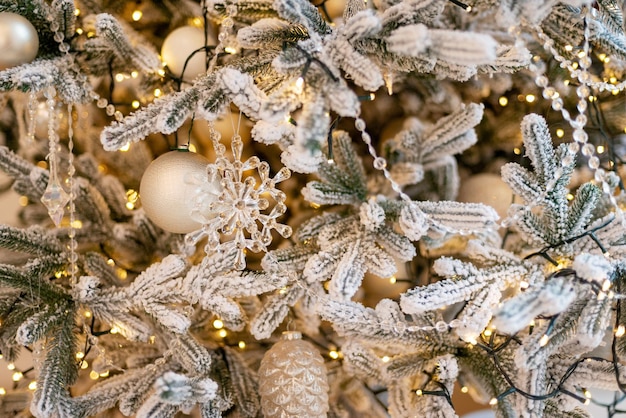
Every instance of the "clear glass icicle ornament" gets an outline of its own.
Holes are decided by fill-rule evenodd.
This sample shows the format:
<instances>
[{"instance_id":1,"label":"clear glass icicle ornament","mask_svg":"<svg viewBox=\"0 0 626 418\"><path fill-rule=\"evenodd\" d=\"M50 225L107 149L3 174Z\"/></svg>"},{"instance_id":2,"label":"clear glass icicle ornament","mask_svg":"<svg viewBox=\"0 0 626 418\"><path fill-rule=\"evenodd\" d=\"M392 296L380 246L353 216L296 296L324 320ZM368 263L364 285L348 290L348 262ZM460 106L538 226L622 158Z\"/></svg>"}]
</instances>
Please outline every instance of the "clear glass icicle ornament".
<instances>
[{"instance_id":1,"label":"clear glass icicle ornament","mask_svg":"<svg viewBox=\"0 0 626 418\"><path fill-rule=\"evenodd\" d=\"M64 213L64 208L68 203L70 199L69 195L64 189L59 178L58 169L59 171L58 162L59 138L56 129L55 99L56 93L54 87L48 87L45 92L46 101L49 116L48 125L49 153L47 157L49 168L49 180L45 191L41 198L42 203L47 207L49 215L57 227L59 227Z\"/></svg>"}]
</instances>

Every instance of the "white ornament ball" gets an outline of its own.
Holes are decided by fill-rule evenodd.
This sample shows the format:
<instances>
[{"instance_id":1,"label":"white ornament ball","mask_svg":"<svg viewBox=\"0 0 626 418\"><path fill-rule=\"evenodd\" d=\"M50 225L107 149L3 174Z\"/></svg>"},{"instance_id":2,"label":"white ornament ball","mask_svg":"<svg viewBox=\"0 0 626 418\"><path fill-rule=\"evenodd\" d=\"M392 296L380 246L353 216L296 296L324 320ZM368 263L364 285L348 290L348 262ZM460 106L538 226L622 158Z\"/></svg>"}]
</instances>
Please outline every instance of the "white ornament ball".
<instances>
[{"instance_id":1,"label":"white ornament ball","mask_svg":"<svg viewBox=\"0 0 626 418\"><path fill-rule=\"evenodd\" d=\"M35 59L38 53L39 44L39 40L37 32L34 26L25 18L21 15L9 12L2 12L0 15L0 70L1 70L27 63Z\"/></svg>"},{"instance_id":2,"label":"white ornament ball","mask_svg":"<svg viewBox=\"0 0 626 418\"><path fill-rule=\"evenodd\" d=\"M191 81L199 75L206 72L206 52L201 50L195 53L193 52L205 46L205 33L203 28L192 26L184 26L176 29L166 36L161 51L161 56L163 60L174 75L179 78L182 76L184 81ZM215 40L210 32L207 36L207 45L215 45ZM185 62L189 57L186 67Z\"/></svg>"},{"instance_id":3,"label":"white ornament ball","mask_svg":"<svg viewBox=\"0 0 626 418\"><path fill-rule=\"evenodd\" d=\"M309 342L302 340L299 332L289 331L284 333L282 339L266 352L261 362L258 373L259 379L259 392L261 399L261 406L264 418L326 418L329 409L328 398L329 388L324 360L317 349Z\"/></svg>"},{"instance_id":4,"label":"white ornament ball","mask_svg":"<svg viewBox=\"0 0 626 418\"><path fill-rule=\"evenodd\" d=\"M494 208L502 220L506 218L508 209L513 201L513 193L509 186L503 181L499 175L488 173L480 173L472 176L462 181L457 200L461 202L476 203L482 203L490 206Z\"/></svg>"},{"instance_id":5,"label":"white ornament ball","mask_svg":"<svg viewBox=\"0 0 626 418\"><path fill-rule=\"evenodd\" d=\"M193 177L206 175L206 168L209 162L206 158L196 153L185 151L172 151L159 157L150 164L144 173L140 185L140 198L143 209L150 220L163 229L170 232L185 234L199 229L202 225L191 217L194 208L193 199L196 186L190 181Z\"/></svg>"}]
</instances>

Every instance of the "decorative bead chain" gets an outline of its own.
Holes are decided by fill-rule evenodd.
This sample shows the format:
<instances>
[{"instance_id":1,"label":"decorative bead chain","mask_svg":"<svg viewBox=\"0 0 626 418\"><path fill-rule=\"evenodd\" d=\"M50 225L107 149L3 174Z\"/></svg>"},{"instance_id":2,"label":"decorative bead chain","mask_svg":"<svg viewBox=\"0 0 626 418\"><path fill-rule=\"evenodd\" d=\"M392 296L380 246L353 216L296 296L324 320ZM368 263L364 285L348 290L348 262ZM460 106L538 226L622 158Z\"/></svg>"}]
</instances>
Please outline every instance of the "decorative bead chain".
<instances>
[{"instance_id":1,"label":"decorative bead chain","mask_svg":"<svg viewBox=\"0 0 626 418\"><path fill-rule=\"evenodd\" d=\"M366 127L365 121L361 118L357 117L354 123L355 128L360 132L363 142L367 145L369 153L374 159L373 165L375 169L381 171L390 184L394 191L399 194L400 198L406 202L412 202L411 198L403 192L401 186L392 178L391 174L387 168L387 162L385 158L378 155L372 143L371 135L365 131Z\"/></svg>"},{"instance_id":2,"label":"decorative bead chain","mask_svg":"<svg viewBox=\"0 0 626 418\"><path fill-rule=\"evenodd\" d=\"M236 4L228 4L226 8L227 17L224 18L220 25L220 30L218 36L218 43L215 48L215 52L209 66L209 72L213 71L213 70L217 64L217 61L219 53L225 51L227 47L225 44L227 40L232 39L234 35L234 17L237 15L238 11Z\"/></svg>"},{"instance_id":3,"label":"decorative bead chain","mask_svg":"<svg viewBox=\"0 0 626 418\"><path fill-rule=\"evenodd\" d=\"M534 26L533 28L537 36L542 43L544 49L552 55L555 60L559 62L561 68L567 68L573 78L577 78L581 82L580 78L584 73L575 68L572 61L561 55L554 46L554 41L545 34L539 26ZM587 84L591 87L601 92L603 91L620 92L626 89L626 80L623 81L617 84L608 83L603 81L594 81L589 79ZM589 56L585 53L585 57L590 60ZM588 24L586 30L588 30Z\"/></svg>"},{"instance_id":4,"label":"decorative bead chain","mask_svg":"<svg viewBox=\"0 0 626 418\"><path fill-rule=\"evenodd\" d=\"M68 245L70 253L69 259L70 263L69 269L71 284L76 284L76 275L78 271L77 264L78 256L76 252L77 247L77 243L75 238L76 234L75 223L75 185L74 178L75 172L73 148L74 148L73 135L73 107L71 103L67 105L68 121L68 148L69 152L68 163L68 176L69 198L69 229L68 236L70 240Z\"/></svg>"},{"instance_id":5,"label":"decorative bead chain","mask_svg":"<svg viewBox=\"0 0 626 418\"><path fill-rule=\"evenodd\" d=\"M69 267L70 281L72 285L76 284L76 275L78 272L77 262L78 256L76 252L77 247L75 225L76 215L74 181L75 170L73 149L74 151L73 130L73 106L70 102L67 107L68 121L68 180L69 193L68 197L69 221L69 230L68 234L69 240L68 248L70 253L69 258L70 263ZM69 59L69 67L77 76L82 82L83 86L87 91L91 90L91 86L86 77L82 75L73 55L69 53L70 47L69 43L65 42L65 34L60 30L60 26L57 18L52 14L52 10L48 9L46 19L49 23L55 41L59 43L59 49ZM49 108L49 118L53 119L53 109ZM50 169L53 170L52 164Z\"/></svg>"},{"instance_id":6,"label":"decorative bead chain","mask_svg":"<svg viewBox=\"0 0 626 418\"><path fill-rule=\"evenodd\" d=\"M53 36L54 40L59 43L59 50L64 53L65 53L70 62L69 68L80 78L82 78L83 87L88 91L91 90L91 86L86 77L82 75L73 55L69 53L70 49L70 45L65 42L65 37L64 33L60 31L60 26L58 20L49 9L46 18L54 35ZM90 96L96 103L98 108L105 109L107 115L114 117L116 121L121 122L124 116L121 112L117 110L113 104L108 103L108 100L100 97L97 93L91 91Z\"/></svg>"},{"instance_id":7,"label":"decorative bead chain","mask_svg":"<svg viewBox=\"0 0 626 418\"><path fill-rule=\"evenodd\" d=\"M608 197L618 216L623 219L621 210L613 193L610 185L607 181L608 175L605 170L600 167L600 159L596 154L593 144L588 143L588 135L584 130L587 120L585 113L588 107L587 100L591 93L590 85L593 85L589 69L592 63L590 56L590 28L588 23L589 11L585 17L585 24L583 48L579 55L578 69L573 68L571 64L564 63L565 58L561 57L553 47L554 42L543 33L540 28L534 28L544 42L544 48L551 53L558 60L557 56L561 58L561 67L568 67L571 73L572 78L576 78L580 83L576 90L578 98L577 109L579 113L573 120L568 110L564 108L563 100L554 87L550 86L547 78L536 64L532 63L528 67L536 76L534 82L543 90L542 94L544 98L552 100L552 109L561 112L563 118L573 129L573 136L574 142L570 143L567 149L567 153L563 158L560 166L555 173L554 180L547 186L546 191L539 199L544 198L546 193L551 191L564 172L564 168L573 164L576 154L580 151L586 157L589 168L593 171L596 182L600 183L603 191ZM513 220L505 220L504 225L509 226ZM522 42L521 37L517 36L518 42ZM514 35L519 28L514 28Z\"/></svg>"},{"instance_id":8,"label":"decorative bead chain","mask_svg":"<svg viewBox=\"0 0 626 418\"><path fill-rule=\"evenodd\" d=\"M32 145L35 141L35 119L38 105L37 96L36 92L30 92L28 99L27 107L28 115L28 120L27 143Z\"/></svg>"}]
</instances>

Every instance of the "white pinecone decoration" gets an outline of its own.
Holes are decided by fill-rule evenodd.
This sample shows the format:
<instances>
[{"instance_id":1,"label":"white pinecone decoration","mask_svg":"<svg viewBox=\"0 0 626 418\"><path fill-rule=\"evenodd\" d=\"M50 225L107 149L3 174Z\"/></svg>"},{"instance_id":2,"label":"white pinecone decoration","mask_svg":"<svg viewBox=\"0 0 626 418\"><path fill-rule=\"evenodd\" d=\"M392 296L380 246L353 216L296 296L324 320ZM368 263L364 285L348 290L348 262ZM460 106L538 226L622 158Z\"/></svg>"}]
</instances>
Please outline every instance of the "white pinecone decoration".
<instances>
[{"instance_id":1,"label":"white pinecone decoration","mask_svg":"<svg viewBox=\"0 0 626 418\"><path fill-rule=\"evenodd\" d=\"M300 418L304 417L313 418L326 417L329 408L328 401L328 385L326 371L322 357L312 344L301 339L301 333L289 331L284 333L282 339L275 344L263 357L258 374L262 410L265 418Z\"/></svg>"}]
</instances>

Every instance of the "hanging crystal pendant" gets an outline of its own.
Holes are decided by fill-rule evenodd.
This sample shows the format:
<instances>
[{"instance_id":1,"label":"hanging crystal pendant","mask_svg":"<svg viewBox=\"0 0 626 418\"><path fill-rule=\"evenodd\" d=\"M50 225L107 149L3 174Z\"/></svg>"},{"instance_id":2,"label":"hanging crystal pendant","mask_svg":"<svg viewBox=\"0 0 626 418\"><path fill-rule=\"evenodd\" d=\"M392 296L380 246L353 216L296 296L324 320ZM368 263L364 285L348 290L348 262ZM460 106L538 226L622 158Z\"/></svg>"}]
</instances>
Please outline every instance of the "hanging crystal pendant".
<instances>
[{"instance_id":1,"label":"hanging crystal pendant","mask_svg":"<svg viewBox=\"0 0 626 418\"><path fill-rule=\"evenodd\" d=\"M70 197L68 193L63 188L60 183L57 172L56 155L51 152L48 157L50 169L49 181L45 191L41 198L42 203L47 207L49 215L57 227L59 227L64 213L64 207L68 204Z\"/></svg>"},{"instance_id":2,"label":"hanging crystal pendant","mask_svg":"<svg viewBox=\"0 0 626 418\"><path fill-rule=\"evenodd\" d=\"M63 188L59 180L57 154L59 147L58 142L59 138L56 132L55 107L55 99L56 93L54 88L51 87L46 90L45 95L49 113L48 127L49 151L47 158L49 162L49 181L45 191L41 198L42 203L47 207L50 216L57 227L59 227L64 213L64 208L70 200L70 196Z\"/></svg>"}]
</instances>

